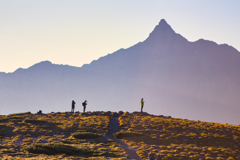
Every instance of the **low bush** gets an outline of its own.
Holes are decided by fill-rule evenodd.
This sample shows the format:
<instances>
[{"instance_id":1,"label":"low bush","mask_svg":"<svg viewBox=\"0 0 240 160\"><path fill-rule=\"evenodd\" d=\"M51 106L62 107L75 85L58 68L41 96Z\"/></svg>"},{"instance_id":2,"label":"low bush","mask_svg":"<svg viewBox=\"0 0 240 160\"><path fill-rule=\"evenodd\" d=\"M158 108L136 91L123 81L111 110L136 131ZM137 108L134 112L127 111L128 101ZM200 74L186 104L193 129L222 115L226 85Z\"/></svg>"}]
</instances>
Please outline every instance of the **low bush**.
<instances>
[{"instance_id":1,"label":"low bush","mask_svg":"<svg viewBox=\"0 0 240 160\"><path fill-rule=\"evenodd\" d=\"M6 117L0 117L0 123L13 122L20 122L25 118L23 117L8 117L4 116Z\"/></svg>"},{"instance_id":2,"label":"low bush","mask_svg":"<svg viewBox=\"0 0 240 160\"><path fill-rule=\"evenodd\" d=\"M4 125L0 124L0 130L6 127L6 125Z\"/></svg>"},{"instance_id":3,"label":"low bush","mask_svg":"<svg viewBox=\"0 0 240 160\"><path fill-rule=\"evenodd\" d=\"M42 154L47 154L51 155L58 154L77 155L88 155L93 153L92 151L84 149L82 149L67 145L54 143L50 143L42 144L44 143L40 143L36 144L32 144L28 146L24 147L24 149L23 150L31 153Z\"/></svg>"},{"instance_id":4,"label":"low bush","mask_svg":"<svg viewBox=\"0 0 240 160\"><path fill-rule=\"evenodd\" d=\"M77 139L73 138L68 138L70 139L62 139L61 142L67 144L79 144L79 141Z\"/></svg>"},{"instance_id":5,"label":"low bush","mask_svg":"<svg viewBox=\"0 0 240 160\"><path fill-rule=\"evenodd\" d=\"M6 148L8 147L4 145L0 145L0 149L5 148Z\"/></svg>"},{"instance_id":6,"label":"low bush","mask_svg":"<svg viewBox=\"0 0 240 160\"><path fill-rule=\"evenodd\" d=\"M25 123L38 123L36 124L43 123L49 123L47 121L41 120L31 119L27 119L26 118Z\"/></svg>"},{"instance_id":7,"label":"low bush","mask_svg":"<svg viewBox=\"0 0 240 160\"><path fill-rule=\"evenodd\" d=\"M8 120L7 116L5 116L1 115L0 118L0 123L8 122L9 118Z\"/></svg>"},{"instance_id":8,"label":"low bush","mask_svg":"<svg viewBox=\"0 0 240 160\"><path fill-rule=\"evenodd\" d=\"M7 136L7 134L3 132L2 133L0 129L0 136Z\"/></svg>"},{"instance_id":9,"label":"low bush","mask_svg":"<svg viewBox=\"0 0 240 160\"><path fill-rule=\"evenodd\" d=\"M13 128L8 126L2 125L0 125L0 136L11 136L12 134L12 132Z\"/></svg>"},{"instance_id":10,"label":"low bush","mask_svg":"<svg viewBox=\"0 0 240 160\"><path fill-rule=\"evenodd\" d=\"M130 137L143 136L143 134L138 132L128 131L122 131L114 133L114 136L117 138L123 138Z\"/></svg>"},{"instance_id":11,"label":"low bush","mask_svg":"<svg viewBox=\"0 0 240 160\"><path fill-rule=\"evenodd\" d=\"M98 138L101 136L99 134L90 132L76 132L71 135L75 138L82 139L87 139Z\"/></svg>"},{"instance_id":12,"label":"low bush","mask_svg":"<svg viewBox=\"0 0 240 160\"><path fill-rule=\"evenodd\" d=\"M14 119L9 119L10 122L23 122L21 121L25 118L12 118Z\"/></svg>"}]
</instances>

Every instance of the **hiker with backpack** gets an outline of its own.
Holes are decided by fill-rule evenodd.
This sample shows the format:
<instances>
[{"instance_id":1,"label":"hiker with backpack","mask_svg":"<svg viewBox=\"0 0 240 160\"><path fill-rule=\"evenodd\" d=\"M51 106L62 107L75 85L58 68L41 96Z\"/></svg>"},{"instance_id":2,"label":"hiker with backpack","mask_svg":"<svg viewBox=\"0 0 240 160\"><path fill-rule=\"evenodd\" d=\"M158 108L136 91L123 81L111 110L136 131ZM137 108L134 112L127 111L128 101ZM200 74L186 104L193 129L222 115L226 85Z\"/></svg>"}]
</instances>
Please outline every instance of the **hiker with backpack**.
<instances>
[{"instance_id":1,"label":"hiker with backpack","mask_svg":"<svg viewBox=\"0 0 240 160\"><path fill-rule=\"evenodd\" d=\"M87 103L86 99L82 104L83 108L83 112L85 113Z\"/></svg>"},{"instance_id":2,"label":"hiker with backpack","mask_svg":"<svg viewBox=\"0 0 240 160\"><path fill-rule=\"evenodd\" d=\"M75 113L74 112L75 106L75 102L76 101L72 100L72 107L71 112Z\"/></svg>"},{"instance_id":3,"label":"hiker with backpack","mask_svg":"<svg viewBox=\"0 0 240 160\"><path fill-rule=\"evenodd\" d=\"M143 108L144 104L143 97L141 100L141 112L143 112Z\"/></svg>"}]
</instances>

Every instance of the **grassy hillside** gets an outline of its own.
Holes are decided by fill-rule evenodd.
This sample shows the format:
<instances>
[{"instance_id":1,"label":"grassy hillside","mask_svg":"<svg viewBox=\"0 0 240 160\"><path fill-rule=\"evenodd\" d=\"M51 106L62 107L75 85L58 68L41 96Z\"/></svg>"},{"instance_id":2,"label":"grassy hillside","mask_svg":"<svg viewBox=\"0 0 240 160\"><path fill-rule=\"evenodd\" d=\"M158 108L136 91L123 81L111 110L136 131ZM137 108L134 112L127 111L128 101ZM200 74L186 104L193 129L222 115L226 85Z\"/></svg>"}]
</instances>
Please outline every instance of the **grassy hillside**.
<instances>
[{"instance_id":1,"label":"grassy hillside","mask_svg":"<svg viewBox=\"0 0 240 160\"><path fill-rule=\"evenodd\" d=\"M224 159L236 159L234 160L240 159L240 126L224 124L204 122L198 121L192 121L184 119L180 119L168 117L148 115L139 113L131 114L124 113L120 118L120 124L122 127L122 132L130 132L141 133L141 136L135 136L131 137L125 136L124 138L127 143L134 148L137 149L138 154L144 159L147 159L147 154L151 151L155 153L160 153L164 158L162 159L206 159L208 160L215 159L219 160Z\"/></svg>"},{"instance_id":2,"label":"grassy hillside","mask_svg":"<svg viewBox=\"0 0 240 160\"><path fill-rule=\"evenodd\" d=\"M82 115L79 113L52 113L39 115L35 114L27 113L14 114L0 117L0 158L10 158L15 159L18 157L19 159L30 158L34 159L38 158L53 159L86 159L91 157L94 158L106 158L110 157L115 158L121 157L126 158L127 156L122 148L118 144L111 140L103 142L100 137L108 132L109 116L104 115L105 113L100 112L95 115L86 114Z\"/></svg>"},{"instance_id":3,"label":"grassy hillside","mask_svg":"<svg viewBox=\"0 0 240 160\"><path fill-rule=\"evenodd\" d=\"M121 115L113 112L90 112L85 114L75 113L51 113L38 115L38 114L25 113L13 114L6 116L0 116L0 159L83 159L128 159L132 156L127 154L126 149L113 139L104 139L110 132L113 128L110 127L111 117ZM184 160L191 159L229 159L240 159L240 126L224 124L212 123L173 118L169 117L149 115L145 113L123 113L118 119L122 131L114 133L114 136L123 140L130 146L135 149L138 155L143 159L147 159L147 154L151 151L154 153L160 153L164 159L180 159Z\"/></svg>"}]
</instances>

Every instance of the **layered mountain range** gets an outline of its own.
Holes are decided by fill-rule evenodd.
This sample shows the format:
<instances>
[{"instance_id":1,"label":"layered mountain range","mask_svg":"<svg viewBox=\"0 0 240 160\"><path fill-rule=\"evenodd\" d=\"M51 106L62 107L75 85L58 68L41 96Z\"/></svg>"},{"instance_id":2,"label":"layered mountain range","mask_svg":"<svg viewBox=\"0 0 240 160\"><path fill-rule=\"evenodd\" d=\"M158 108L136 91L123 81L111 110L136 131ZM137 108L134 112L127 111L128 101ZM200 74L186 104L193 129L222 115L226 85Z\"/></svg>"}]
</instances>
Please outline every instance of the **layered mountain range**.
<instances>
[{"instance_id":1,"label":"layered mountain range","mask_svg":"<svg viewBox=\"0 0 240 160\"><path fill-rule=\"evenodd\" d=\"M7 114L15 112L23 112L28 111L35 112L39 110L46 112L70 111L72 99L76 101L76 110L82 111L81 103L85 100L88 100L87 111L140 111L140 98L144 98L145 102L144 111L151 113L195 120L235 124L240 124L240 52L234 48L226 44L219 45L214 42L201 39L194 42L190 42L185 38L179 34L177 34L165 20L161 20L146 40L126 49L121 49L111 54L109 54L81 67L75 67L64 65L57 65L47 61L36 64L27 69L19 69L12 73L0 73L0 114Z\"/></svg>"}]
</instances>

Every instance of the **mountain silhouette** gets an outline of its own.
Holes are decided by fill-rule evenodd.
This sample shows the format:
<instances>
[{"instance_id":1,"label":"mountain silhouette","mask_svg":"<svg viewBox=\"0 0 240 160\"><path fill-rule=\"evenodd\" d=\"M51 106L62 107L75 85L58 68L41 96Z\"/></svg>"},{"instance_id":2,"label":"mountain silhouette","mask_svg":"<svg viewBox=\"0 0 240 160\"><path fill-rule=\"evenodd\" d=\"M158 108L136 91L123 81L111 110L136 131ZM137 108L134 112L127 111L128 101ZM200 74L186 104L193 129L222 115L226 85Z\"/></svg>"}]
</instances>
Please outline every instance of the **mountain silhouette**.
<instances>
[{"instance_id":1,"label":"mountain silhouette","mask_svg":"<svg viewBox=\"0 0 240 160\"><path fill-rule=\"evenodd\" d=\"M239 116L240 110L240 101L239 97L240 93L240 52L234 48L226 44L219 45L214 42L201 39L194 42L190 42L181 35L176 33L166 21L162 19L150 34L146 40L138 43L126 49L121 49L91 62L80 67L76 67L65 65L57 65L47 61L41 62L32 66L27 69L19 69L12 73L0 73L0 97L1 109L0 114L8 114L14 112L23 112L28 111L35 112L41 109L44 112L70 111L71 107L71 101L75 99L76 105L76 110L82 111L81 103L86 99L89 103L86 110L94 111L98 110L107 111L130 111L140 110L140 101L143 97L145 101L144 111L151 113L162 115L169 115L175 117L224 123L240 124L240 120Z\"/></svg>"}]
</instances>

